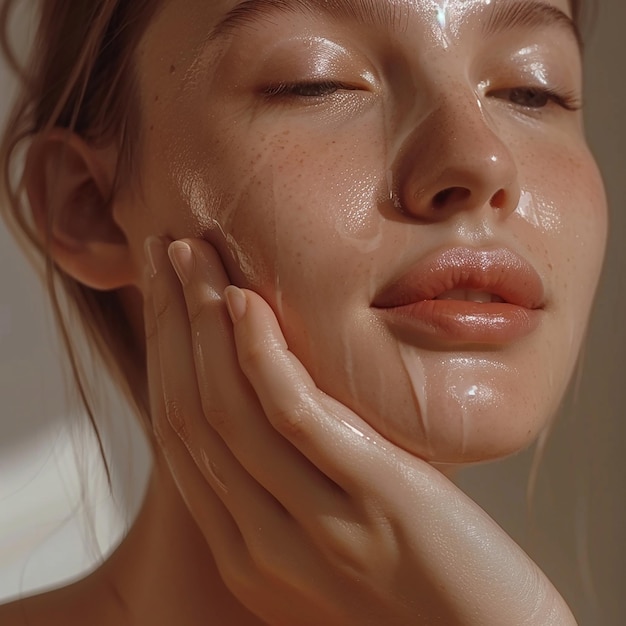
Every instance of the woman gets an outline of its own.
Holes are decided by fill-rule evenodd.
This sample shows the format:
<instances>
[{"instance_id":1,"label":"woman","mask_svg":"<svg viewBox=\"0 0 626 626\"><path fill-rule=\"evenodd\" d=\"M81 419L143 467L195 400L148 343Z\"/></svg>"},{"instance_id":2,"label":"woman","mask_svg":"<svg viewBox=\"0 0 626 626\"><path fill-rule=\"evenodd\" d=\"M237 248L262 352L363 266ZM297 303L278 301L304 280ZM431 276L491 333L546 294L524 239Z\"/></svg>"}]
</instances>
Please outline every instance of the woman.
<instances>
[{"instance_id":1,"label":"woman","mask_svg":"<svg viewBox=\"0 0 626 626\"><path fill-rule=\"evenodd\" d=\"M191 624L570 624L576 622L557 591L518 546L444 476L455 468L512 454L530 444L547 425L571 375L597 282L606 237L606 206L601 180L585 143L581 119L580 42L575 23L579 7L564 0L274 1L100 1L79 10L68 1L43 2L36 65L5 145L6 163L21 137L31 141L21 176L38 241L100 350L135 405L154 447L154 469L142 511L126 539L105 564L86 579L68 587L3 607L2 624Z\"/></svg>"}]
</instances>

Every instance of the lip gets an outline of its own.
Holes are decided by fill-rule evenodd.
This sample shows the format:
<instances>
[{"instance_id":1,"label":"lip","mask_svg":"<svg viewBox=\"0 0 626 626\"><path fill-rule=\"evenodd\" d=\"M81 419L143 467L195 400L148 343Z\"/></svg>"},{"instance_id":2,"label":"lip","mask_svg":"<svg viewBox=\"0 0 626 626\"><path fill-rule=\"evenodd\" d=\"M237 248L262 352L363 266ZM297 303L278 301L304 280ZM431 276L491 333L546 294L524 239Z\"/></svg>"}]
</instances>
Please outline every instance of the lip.
<instances>
[{"instance_id":1,"label":"lip","mask_svg":"<svg viewBox=\"0 0 626 626\"><path fill-rule=\"evenodd\" d=\"M540 323L545 300L544 288L539 274L527 260L510 250L503 248L476 249L455 247L434 253L423 259L395 280L374 299L373 306L394 325L402 330L426 339L479 344L505 344L522 338L533 332ZM453 290L465 290L490 293L502 301L486 303L450 299L438 300L438 296Z\"/></svg>"}]
</instances>

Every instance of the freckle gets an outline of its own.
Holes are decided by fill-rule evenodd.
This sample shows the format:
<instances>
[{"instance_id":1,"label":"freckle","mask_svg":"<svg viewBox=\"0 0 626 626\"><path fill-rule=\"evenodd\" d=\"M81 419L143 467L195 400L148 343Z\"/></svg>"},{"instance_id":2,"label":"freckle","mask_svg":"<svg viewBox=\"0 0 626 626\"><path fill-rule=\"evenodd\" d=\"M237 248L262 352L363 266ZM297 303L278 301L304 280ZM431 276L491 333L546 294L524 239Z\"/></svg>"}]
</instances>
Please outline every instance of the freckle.
<instances>
[{"instance_id":1,"label":"freckle","mask_svg":"<svg viewBox=\"0 0 626 626\"><path fill-rule=\"evenodd\" d=\"M154 102L158 102L160 98L161 97L157 94L156 96L155 94L154 101Z\"/></svg>"},{"instance_id":2,"label":"freckle","mask_svg":"<svg viewBox=\"0 0 626 626\"><path fill-rule=\"evenodd\" d=\"M150 125L149 130L152 131L154 130L154 125Z\"/></svg>"},{"instance_id":3,"label":"freckle","mask_svg":"<svg viewBox=\"0 0 626 626\"><path fill-rule=\"evenodd\" d=\"M171 64L169 70L170 74L173 74L176 70L176 69L175 65Z\"/></svg>"}]
</instances>

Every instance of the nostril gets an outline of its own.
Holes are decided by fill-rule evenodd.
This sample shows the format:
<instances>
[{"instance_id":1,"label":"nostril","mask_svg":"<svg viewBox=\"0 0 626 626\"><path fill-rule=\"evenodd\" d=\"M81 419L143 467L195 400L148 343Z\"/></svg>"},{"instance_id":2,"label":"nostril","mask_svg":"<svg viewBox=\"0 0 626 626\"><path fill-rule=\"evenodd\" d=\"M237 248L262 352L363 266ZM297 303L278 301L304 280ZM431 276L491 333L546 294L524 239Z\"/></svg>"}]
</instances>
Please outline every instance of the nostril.
<instances>
[{"instance_id":1,"label":"nostril","mask_svg":"<svg viewBox=\"0 0 626 626\"><path fill-rule=\"evenodd\" d=\"M503 209L506 205L507 199L507 195L505 189L501 189L494 194L492 198L490 203L492 208L497 209Z\"/></svg>"},{"instance_id":2,"label":"nostril","mask_svg":"<svg viewBox=\"0 0 626 626\"><path fill-rule=\"evenodd\" d=\"M452 203L461 203L467 200L471 195L471 191L464 187L450 187L439 192L435 195L432 202L432 206L434 210L440 210L445 208Z\"/></svg>"}]
</instances>

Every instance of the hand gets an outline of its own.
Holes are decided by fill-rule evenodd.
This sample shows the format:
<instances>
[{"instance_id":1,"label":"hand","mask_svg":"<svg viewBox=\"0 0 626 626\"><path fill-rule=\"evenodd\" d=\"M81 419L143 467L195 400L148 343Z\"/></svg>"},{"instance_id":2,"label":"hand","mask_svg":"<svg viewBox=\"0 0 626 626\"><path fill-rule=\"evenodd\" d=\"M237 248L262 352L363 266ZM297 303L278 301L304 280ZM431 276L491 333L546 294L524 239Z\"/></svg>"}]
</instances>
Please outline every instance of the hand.
<instances>
[{"instance_id":1,"label":"hand","mask_svg":"<svg viewBox=\"0 0 626 626\"><path fill-rule=\"evenodd\" d=\"M268 624L291 626L338 626L442 624L450 625L575 624L566 604L538 568L484 512L435 469L387 441L350 410L319 390L296 356L290 352L272 310L258 294L230 286L216 251L203 240L172 243L170 254L177 264L180 282L167 261L164 245L152 244L153 270L145 306L149 382L153 423L158 440L183 497L211 549L225 583L242 604Z\"/></svg>"}]
</instances>

